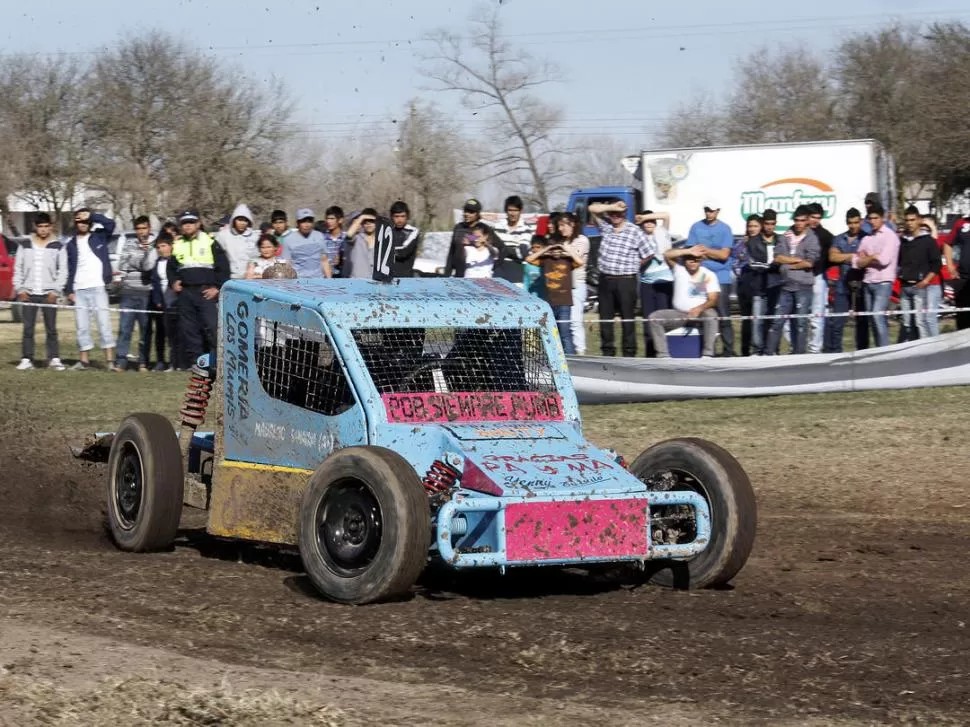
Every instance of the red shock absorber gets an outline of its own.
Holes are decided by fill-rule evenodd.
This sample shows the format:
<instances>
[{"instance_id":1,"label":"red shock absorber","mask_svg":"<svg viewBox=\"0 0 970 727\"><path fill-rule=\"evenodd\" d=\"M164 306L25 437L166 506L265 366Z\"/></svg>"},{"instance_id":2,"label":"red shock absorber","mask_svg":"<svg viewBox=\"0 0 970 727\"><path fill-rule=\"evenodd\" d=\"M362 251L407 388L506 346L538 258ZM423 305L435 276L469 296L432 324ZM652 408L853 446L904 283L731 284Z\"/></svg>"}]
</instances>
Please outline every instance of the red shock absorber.
<instances>
[{"instance_id":1,"label":"red shock absorber","mask_svg":"<svg viewBox=\"0 0 970 727\"><path fill-rule=\"evenodd\" d=\"M209 371L196 365L191 368L191 376L180 412L182 425L195 429L205 421L205 414L212 389L212 378Z\"/></svg>"},{"instance_id":2,"label":"red shock absorber","mask_svg":"<svg viewBox=\"0 0 970 727\"><path fill-rule=\"evenodd\" d=\"M431 467L423 479L423 483L425 488L429 494L438 494L446 491L454 485L460 475L459 471L452 466L440 460L435 460Z\"/></svg>"}]
</instances>

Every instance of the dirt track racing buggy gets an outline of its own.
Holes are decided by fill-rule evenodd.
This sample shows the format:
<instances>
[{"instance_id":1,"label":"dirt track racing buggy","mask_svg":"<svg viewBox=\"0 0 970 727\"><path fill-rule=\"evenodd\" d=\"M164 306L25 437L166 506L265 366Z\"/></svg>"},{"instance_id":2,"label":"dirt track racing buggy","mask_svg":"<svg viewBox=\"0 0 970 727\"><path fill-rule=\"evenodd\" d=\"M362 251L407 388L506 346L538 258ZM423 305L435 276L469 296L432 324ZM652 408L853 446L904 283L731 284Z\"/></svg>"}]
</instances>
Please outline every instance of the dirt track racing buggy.
<instances>
[{"instance_id":1,"label":"dirt track racing buggy","mask_svg":"<svg viewBox=\"0 0 970 727\"><path fill-rule=\"evenodd\" d=\"M631 563L655 581L699 587L728 583L743 566L755 540L756 504L748 478L738 462L719 446L694 438L667 440L647 449L631 463L584 440L574 391L549 306L514 286L498 280L406 279L390 283L356 280L232 281L221 290L219 369L196 366L180 416L180 432L160 414L131 414L116 433L100 435L85 455L100 450L107 460L107 518L116 545L129 552L172 548L184 504L207 509L207 531L216 536L297 546L309 578L324 596L339 602L361 604L405 595L431 560L457 569ZM199 431L206 419L215 420L211 431Z\"/></svg>"}]
</instances>

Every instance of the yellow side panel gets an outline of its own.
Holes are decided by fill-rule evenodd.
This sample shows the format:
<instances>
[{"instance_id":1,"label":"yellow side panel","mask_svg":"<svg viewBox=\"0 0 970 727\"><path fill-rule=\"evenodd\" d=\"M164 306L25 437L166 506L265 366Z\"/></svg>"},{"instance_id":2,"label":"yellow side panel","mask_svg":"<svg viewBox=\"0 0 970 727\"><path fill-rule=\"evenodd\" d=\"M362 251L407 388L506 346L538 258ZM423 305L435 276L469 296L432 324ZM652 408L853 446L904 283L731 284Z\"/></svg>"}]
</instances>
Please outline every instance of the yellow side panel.
<instances>
[{"instance_id":1,"label":"yellow side panel","mask_svg":"<svg viewBox=\"0 0 970 727\"><path fill-rule=\"evenodd\" d=\"M297 531L301 502L312 474L310 470L237 462L223 461L216 464L213 469L208 531L211 535L291 545L297 545Z\"/></svg>"}]
</instances>

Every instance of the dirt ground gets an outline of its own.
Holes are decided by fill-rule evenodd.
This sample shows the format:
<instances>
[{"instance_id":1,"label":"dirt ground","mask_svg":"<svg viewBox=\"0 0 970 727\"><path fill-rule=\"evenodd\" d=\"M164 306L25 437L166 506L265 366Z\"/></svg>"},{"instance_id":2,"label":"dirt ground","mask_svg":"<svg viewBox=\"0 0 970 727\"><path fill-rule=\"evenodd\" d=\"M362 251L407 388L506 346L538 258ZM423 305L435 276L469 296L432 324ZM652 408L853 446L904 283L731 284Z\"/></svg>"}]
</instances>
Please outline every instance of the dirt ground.
<instances>
[{"instance_id":1,"label":"dirt ground","mask_svg":"<svg viewBox=\"0 0 970 727\"><path fill-rule=\"evenodd\" d=\"M588 437L631 456L649 444L674 435L706 436L730 448L752 476L761 511L754 555L729 590L686 592L632 586L608 575L549 569L507 575L428 573L408 601L356 609L315 598L293 554L217 541L187 527L173 553L134 556L116 551L102 531L103 470L73 461L66 446L90 431L112 429L126 410L149 407L172 414L182 382L176 375L11 371L18 354L0 340L2 419L0 426L0 725L137 724L577 724L967 724L970 720L970 589L964 557L970 549L970 487L959 433L967 408L968 390L954 389L590 408L584 411Z\"/></svg>"}]
</instances>

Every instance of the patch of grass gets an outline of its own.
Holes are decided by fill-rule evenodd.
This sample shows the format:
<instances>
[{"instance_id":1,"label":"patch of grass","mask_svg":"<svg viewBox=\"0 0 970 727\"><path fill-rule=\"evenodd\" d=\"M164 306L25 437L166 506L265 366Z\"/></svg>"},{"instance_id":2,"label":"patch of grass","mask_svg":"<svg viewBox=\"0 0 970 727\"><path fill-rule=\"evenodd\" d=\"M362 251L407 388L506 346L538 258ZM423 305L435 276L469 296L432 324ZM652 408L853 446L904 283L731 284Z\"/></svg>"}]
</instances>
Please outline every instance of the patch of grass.
<instances>
[{"instance_id":1,"label":"patch of grass","mask_svg":"<svg viewBox=\"0 0 970 727\"><path fill-rule=\"evenodd\" d=\"M260 727L271 724L288 725L292 724L337 727L361 723L348 713L331 706L301 700L292 695L272 690L234 690L227 681L216 689L188 688L175 682L138 679L107 681L90 688L71 690L48 681L3 675L0 670L0 725L7 717L11 724L23 725L34 724L60 726L87 724L107 725L112 724L145 727L161 724L183 727L214 726Z\"/></svg>"}]
</instances>

